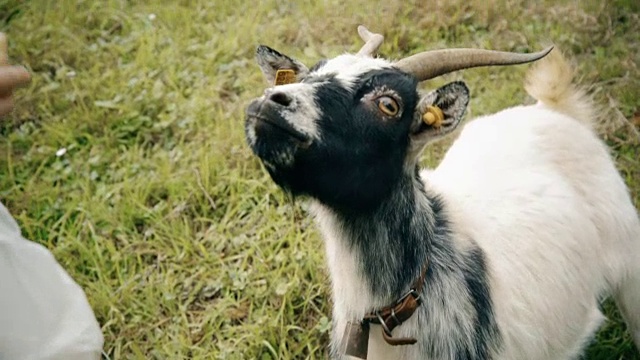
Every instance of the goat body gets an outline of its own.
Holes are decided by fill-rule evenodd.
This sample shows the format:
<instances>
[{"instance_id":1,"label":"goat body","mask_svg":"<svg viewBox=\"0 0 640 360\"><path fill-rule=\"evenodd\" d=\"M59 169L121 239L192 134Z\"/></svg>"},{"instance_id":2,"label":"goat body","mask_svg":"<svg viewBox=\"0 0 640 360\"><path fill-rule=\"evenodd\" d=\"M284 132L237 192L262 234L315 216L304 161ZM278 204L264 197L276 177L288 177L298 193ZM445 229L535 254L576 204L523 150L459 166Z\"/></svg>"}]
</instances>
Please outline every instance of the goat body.
<instances>
[{"instance_id":1,"label":"goat body","mask_svg":"<svg viewBox=\"0 0 640 360\"><path fill-rule=\"evenodd\" d=\"M514 107L468 123L436 169L419 171L415 161L425 144L456 127L469 98L465 85L455 82L427 95L416 93L416 80L382 59L344 55L308 68L264 46L257 56L268 79L272 69L288 64L300 73L300 83L270 88L248 107L246 129L248 142L280 187L312 198L310 206L324 237L333 293L332 356L342 358L343 334L348 322L357 322L369 312L392 303L419 277L423 264L429 264L422 295L423 303L411 318L393 331L393 337L416 337L416 345L391 346L383 340L379 325L371 325L369 359L576 359L604 319L598 301L613 294L638 346L640 342L640 222L624 183L617 172L605 145L596 136L591 123L598 117L587 97L571 84L571 71L562 56L554 52L531 71L526 90L539 101L536 105ZM426 103L441 106L445 114L445 128L429 128L419 122ZM388 103L390 97L401 110L395 113L377 108Z\"/></svg>"}]
</instances>

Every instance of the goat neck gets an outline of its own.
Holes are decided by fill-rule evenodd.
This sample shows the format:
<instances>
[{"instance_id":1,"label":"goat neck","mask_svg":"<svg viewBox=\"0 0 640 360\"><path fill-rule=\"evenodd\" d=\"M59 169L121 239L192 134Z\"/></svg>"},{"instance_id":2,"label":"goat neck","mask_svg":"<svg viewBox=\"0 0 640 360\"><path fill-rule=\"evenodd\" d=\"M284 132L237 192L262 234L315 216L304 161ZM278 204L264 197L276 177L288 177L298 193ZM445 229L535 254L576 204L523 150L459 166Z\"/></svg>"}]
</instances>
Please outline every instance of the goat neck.
<instances>
[{"instance_id":1,"label":"goat neck","mask_svg":"<svg viewBox=\"0 0 640 360\"><path fill-rule=\"evenodd\" d=\"M357 260L357 271L362 277L366 287L375 299L378 306L394 301L398 296L407 291L411 284L420 276L421 270L428 259L430 249L435 238L445 236L447 229L441 201L437 196L428 194L416 170L412 175L404 174L388 194L378 204L374 209L362 210L358 207L348 208L329 207L316 202L315 211L317 220L325 236L330 265L332 261L338 261L337 254L331 253L336 246L330 242L336 241L340 247L348 249Z\"/></svg>"}]
</instances>

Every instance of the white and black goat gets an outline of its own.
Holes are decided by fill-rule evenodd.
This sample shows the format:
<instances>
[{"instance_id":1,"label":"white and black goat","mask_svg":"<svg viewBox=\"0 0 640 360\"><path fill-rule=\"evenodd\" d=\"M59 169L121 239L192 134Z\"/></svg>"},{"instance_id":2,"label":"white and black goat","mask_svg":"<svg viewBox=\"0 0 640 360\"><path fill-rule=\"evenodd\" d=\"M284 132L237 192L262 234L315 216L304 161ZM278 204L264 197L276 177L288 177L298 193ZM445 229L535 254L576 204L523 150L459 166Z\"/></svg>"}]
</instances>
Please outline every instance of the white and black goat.
<instances>
[{"instance_id":1,"label":"white and black goat","mask_svg":"<svg viewBox=\"0 0 640 360\"><path fill-rule=\"evenodd\" d=\"M268 81L276 84L248 106L245 127L248 143L278 185L296 195L311 197L311 209L324 236L333 292L333 328L331 349L332 357L360 356L378 359L576 359L604 319L598 301L612 294L624 316L636 344L640 346L640 222L627 190L604 145L595 134L591 123L598 117L587 96L572 84L571 68L555 50L530 72L526 89L539 103L531 106L518 106L468 123L436 169L420 172L416 161L426 144L452 131L460 122L470 97L463 82L453 82L425 95L416 90L419 82L452 71L475 66L516 64L536 60L549 53L519 54L463 49L431 51L394 62L372 57L383 38L360 27L360 34L368 42L357 55L345 54L309 67L263 45L257 49L257 60Z\"/></svg>"}]
</instances>

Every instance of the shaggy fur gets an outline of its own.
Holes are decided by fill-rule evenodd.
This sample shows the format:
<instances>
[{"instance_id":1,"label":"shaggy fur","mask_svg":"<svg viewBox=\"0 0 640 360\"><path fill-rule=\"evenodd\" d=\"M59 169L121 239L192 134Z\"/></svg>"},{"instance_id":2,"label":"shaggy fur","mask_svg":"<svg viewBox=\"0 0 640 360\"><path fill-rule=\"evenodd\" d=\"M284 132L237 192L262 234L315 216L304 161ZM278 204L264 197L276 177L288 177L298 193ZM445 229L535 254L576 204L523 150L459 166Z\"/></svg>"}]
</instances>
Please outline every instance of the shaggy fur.
<instances>
[{"instance_id":1,"label":"shaggy fur","mask_svg":"<svg viewBox=\"0 0 640 360\"><path fill-rule=\"evenodd\" d=\"M457 82L425 95L416 92L417 81L383 60L347 55L322 62L300 75L300 85L275 88L248 106L246 128L248 141L278 185L294 194L312 197L310 209L324 236L333 292L332 357L341 358L342 337L347 322L360 320L368 312L386 306L408 290L427 260L429 266L422 294L424 301L415 314L392 333L396 337L414 337L419 341L414 345L391 347L382 338L379 325L372 325L368 359L576 359L604 318L597 304L603 296L613 294L636 341L640 346L640 220L604 144L595 136L591 123L597 116L588 98L571 83L571 69L558 53L535 67L528 77L527 91L539 101L536 105L515 107L468 123L437 169L418 171L415 160L426 143L452 130L460 121L469 96L465 85ZM446 129L426 128L420 121L421 110L431 103L444 108ZM376 105L381 95L396 99L402 111L392 117L379 112ZM295 112L314 114L312 129L290 123ZM261 61L267 79L275 70Z\"/></svg>"}]
</instances>

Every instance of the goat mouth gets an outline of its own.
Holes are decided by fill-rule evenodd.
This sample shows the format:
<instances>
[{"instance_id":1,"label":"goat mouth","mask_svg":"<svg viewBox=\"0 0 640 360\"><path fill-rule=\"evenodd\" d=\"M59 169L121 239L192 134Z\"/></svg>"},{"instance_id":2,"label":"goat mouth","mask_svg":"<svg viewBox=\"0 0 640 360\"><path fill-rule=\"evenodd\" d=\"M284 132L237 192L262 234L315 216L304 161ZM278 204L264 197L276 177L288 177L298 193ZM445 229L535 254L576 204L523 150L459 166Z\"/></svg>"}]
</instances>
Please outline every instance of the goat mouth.
<instances>
[{"instance_id":1,"label":"goat mouth","mask_svg":"<svg viewBox=\"0 0 640 360\"><path fill-rule=\"evenodd\" d=\"M305 147L309 146L311 142L309 137L282 123L275 120L270 119L257 113L249 112L247 115L247 119L254 119L255 122L261 122L266 124L280 131L285 133Z\"/></svg>"}]
</instances>

